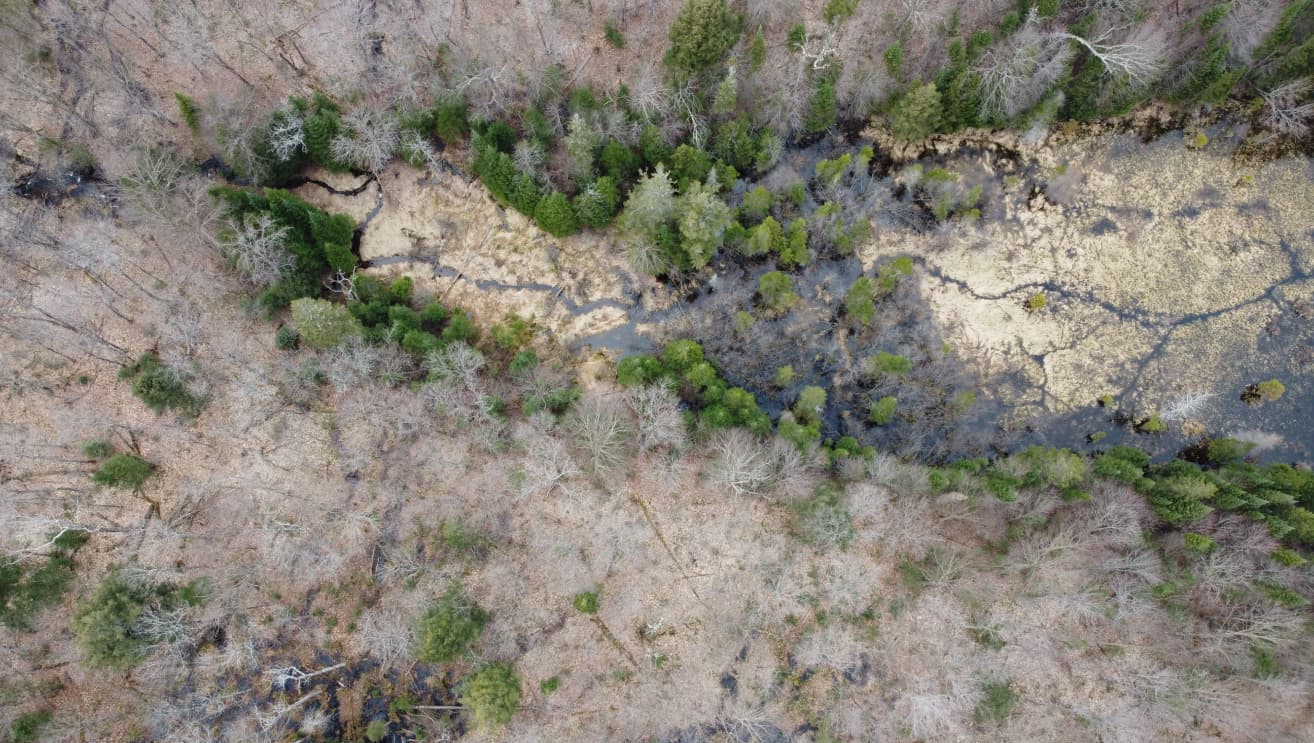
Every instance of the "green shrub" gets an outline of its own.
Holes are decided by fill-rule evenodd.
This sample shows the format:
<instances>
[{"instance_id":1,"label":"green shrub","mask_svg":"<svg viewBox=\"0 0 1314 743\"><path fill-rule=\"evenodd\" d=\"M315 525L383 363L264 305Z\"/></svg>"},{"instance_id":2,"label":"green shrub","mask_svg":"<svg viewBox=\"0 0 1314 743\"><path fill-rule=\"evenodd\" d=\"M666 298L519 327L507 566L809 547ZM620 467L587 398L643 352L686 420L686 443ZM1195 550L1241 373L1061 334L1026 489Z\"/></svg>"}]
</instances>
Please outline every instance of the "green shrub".
<instances>
[{"instance_id":1,"label":"green shrub","mask_svg":"<svg viewBox=\"0 0 1314 743\"><path fill-rule=\"evenodd\" d=\"M981 698L975 709L975 717L978 723L1000 723L1010 716L1017 701L1016 694L1010 681L984 683L981 689Z\"/></svg>"},{"instance_id":2,"label":"green shrub","mask_svg":"<svg viewBox=\"0 0 1314 743\"><path fill-rule=\"evenodd\" d=\"M806 116L804 122L804 131L811 134L820 134L831 128L836 123L836 96L833 82L827 79L821 79L816 84L809 102Z\"/></svg>"},{"instance_id":3,"label":"green shrub","mask_svg":"<svg viewBox=\"0 0 1314 743\"><path fill-rule=\"evenodd\" d=\"M1145 478L1144 470L1150 461L1150 457L1143 452L1133 448L1124 446L1117 446L1107 453L1097 457L1093 465L1092 470L1095 475L1102 478L1116 480L1129 485L1139 485Z\"/></svg>"},{"instance_id":4,"label":"green shrub","mask_svg":"<svg viewBox=\"0 0 1314 743\"><path fill-rule=\"evenodd\" d=\"M1307 560L1297 552L1293 550L1285 548L1279 548L1272 553L1273 560L1284 567L1299 567L1306 564Z\"/></svg>"},{"instance_id":5,"label":"green shrub","mask_svg":"<svg viewBox=\"0 0 1314 743\"><path fill-rule=\"evenodd\" d=\"M875 314L874 293L874 284L870 278L863 276L857 279L847 294L845 300L845 314L863 325L870 325Z\"/></svg>"},{"instance_id":6,"label":"green shrub","mask_svg":"<svg viewBox=\"0 0 1314 743\"><path fill-rule=\"evenodd\" d=\"M879 352L870 360L870 366L873 374L901 376L910 372L912 368L912 361L904 356L887 352Z\"/></svg>"},{"instance_id":7,"label":"green shrub","mask_svg":"<svg viewBox=\"0 0 1314 743\"><path fill-rule=\"evenodd\" d=\"M639 137L638 147L647 166L654 167L660 163L664 163L668 165L673 152L672 148L667 141L661 128L653 124L648 124L642 130Z\"/></svg>"},{"instance_id":8,"label":"green shrub","mask_svg":"<svg viewBox=\"0 0 1314 743\"><path fill-rule=\"evenodd\" d=\"M1254 662L1254 675L1258 678L1272 678L1281 675L1281 668L1273 647L1256 643L1250 648Z\"/></svg>"},{"instance_id":9,"label":"green shrub","mask_svg":"<svg viewBox=\"0 0 1314 743\"><path fill-rule=\"evenodd\" d=\"M543 195L534 177L524 172L519 172L514 175L506 195L510 205L521 213L531 218L535 218L538 207L542 200Z\"/></svg>"},{"instance_id":10,"label":"green shrub","mask_svg":"<svg viewBox=\"0 0 1314 743\"><path fill-rule=\"evenodd\" d=\"M1212 551L1216 546L1216 542L1207 536L1196 532L1183 532L1183 539L1185 547L1190 551L1202 554L1206 554Z\"/></svg>"},{"instance_id":11,"label":"green shrub","mask_svg":"<svg viewBox=\"0 0 1314 743\"><path fill-rule=\"evenodd\" d=\"M726 0L687 0L669 30L669 35L672 45L665 58L666 64L679 75L685 77L698 74L722 63L741 34L742 19L728 7Z\"/></svg>"},{"instance_id":12,"label":"green shrub","mask_svg":"<svg viewBox=\"0 0 1314 743\"><path fill-rule=\"evenodd\" d=\"M530 374L538 368L540 362L536 353L531 350L524 350L517 353L512 359L508 366L508 370L513 377L524 377Z\"/></svg>"},{"instance_id":13,"label":"green shrub","mask_svg":"<svg viewBox=\"0 0 1314 743\"><path fill-rule=\"evenodd\" d=\"M680 373L686 372L703 362L705 358L701 344L689 339L677 339L667 344L662 353L662 359L668 367Z\"/></svg>"},{"instance_id":14,"label":"green shrub","mask_svg":"<svg viewBox=\"0 0 1314 743\"><path fill-rule=\"evenodd\" d=\"M764 187L758 186L745 193L740 209L740 214L743 219L751 223L761 222L768 214L772 204L772 194Z\"/></svg>"},{"instance_id":15,"label":"green shrub","mask_svg":"<svg viewBox=\"0 0 1314 743\"><path fill-rule=\"evenodd\" d=\"M595 591L588 591L579 593L575 596L572 603L575 609L580 612L586 614L596 614L599 607L599 594Z\"/></svg>"},{"instance_id":16,"label":"green shrub","mask_svg":"<svg viewBox=\"0 0 1314 743\"><path fill-rule=\"evenodd\" d=\"M564 415L579 398L582 394L582 390L577 387L567 386L555 388L544 392L526 395L522 402L522 412L527 415L531 415L537 412L545 410L557 416Z\"/></svg>"},{"instance_id":17,"label":"green shrub","mask_svg":"<svg viewBox=\"0 0 1314 743\"><path fill-rule=\"evenodd\" d=\"M713 189L700 183L692 183L678 200L678 222L681 239L680 252L675 262L679 268L686 270L700 270L707 264L723 242L726 231L733 222L730 208L714 193Z\"/></svg>"},{"instance_id":18,"label":"green shrub","mask_svg":"<svg viewBox=\"0 0 1314 743\"><path fill-rule=\"evenodd\" d=\"M608 20L605 25L604 34L607 41L616 49L623 49L625 46L625 40L622 34L616 27L613 21Z\"/></svg>"},{"instance_id":19,"label":"green shrub","mask_svg":"<svg viewBox=\"0 0 1314 743\"><path fill-rule=\"evenodd\" d=\"M671 166L671 176L682 193L692 185L704 183L711 171L712 163L707 153L700 149L688 144L680 144L673 152L670 158Z\"/></svg>"},{"instance_id":20,"label":"green shrub","mask_svg":"<svg viewBox=\"0 0 1314 743\"><path fill-rule=\"evenodd\" d=\"M895 42L884 51L882 55L887 71L891 78L898 79L901 73L903 61L903 47L902 42Z\"/></svg>"},{"instance_id":21,"label":"green shrub","mask_svg":"<svg viewBox=\"0 0 1314 743\"><path fill-rule=\"evenodd\" d=\"M738 310L735 315L732 324L735 332L741 336L747 335L752 329L756 321L752 314L743 310Z\"/></svg>"},{"instance_id":22,"label":"green shrub","mask_svg":"<svg viewBox=\"0 0 1314 743\"><path fill-rule=\"evenodd\" d=\"M106 460L92 476L93 483L107 487L120 487L135 490L140 490L145 481L153 472L154 466L137 456L122 454L118 454Z\"/></svg>"},{"instance_id":23,"label":"green shrub","mask_svg":"<svg viewBox=\"0 0 1314 743\"><path fill-rule=\"evenodd\" d=\"M475 728L486 729L503 726L511 720L520 706L521 692L521 681L508 664L496 663L486 667L462 683L459 691L461 704L469 709Z\"/></svg>"},{"instance_id":24,"label":"green shrub","mask_svg":"<svg viewBox=\"0 0 1314 743\"><path fill-rule=\"evenodd\" d=\"M1003 502L1013 502L1017 500L1019 487L1023 484L1023 480L1009 472L993 468L985 474L986 480L985 485L987 490L999 500Z\"/></svg>"},{"instance_id":25,"label":"green shrub","mask_svg":"<svg viewBox=\"0 0 1314 743\"><path fill-rule=\"evenodd\" d=\"M205 405L204 399L191 393L183 377L175 370L163 364L154 352L146 352L134 364L124 367L119 374L120 378L133 380L132 392L158 415L167 410L176 411L190 418L198 415Z\"/></svg>"},{"instance_id":26,"label":"green shrub","mask_svg":"<svg viewBox=\"0 0 1314 743\"><path fill-rule=\"evenodd\" d=\"M1256 443L1227 438L1209 440L1206 449L1206 458L1212 463L1221 465L1242 461L1255 447Z\"/></svg>"},{"instance_id":27,"label":"green shrub","mask_svg":"<svg viewBox=\"0 0 1314 743\"><path fill-rule=\"evenodd\" d=\"M434 114L434 129L440 138L446 141L456 141L464 138L469 132L468 118L466 101L461 96L442 100L435 105Z\"/></svg>"},{"instance_id":28,"label":"green shrub","mask_svg":"<svg viewBox=\"0 0 1314 743\"><path fill-rule=\"evenodd\" d=\"M617 364L616 381L623 387L627 387L650 384L658 380L665 371L660 360L646 355L632 355L624 358Z\"/></svg>"},{"instance_id":29,"label":"green shrub","mask_svg":"<svg viewBox=\"0 0 1314 743\"><path fill-rule=\"evenodd\" d=\"M828 24L835 25L842 23L852 16L855 11L859 0L828 0L823 9L823 17Z\"/></svg>"},{"instance_id":30,"label":"green shrub","mask_svg":"<svg viewBox=\"0 0 1314 743\"><path fill-rule=\"evenodd\" d=\"M806 386L800 393L793 410L798 419L805 422L818 421L825 409L827 395L823 388L816 386Z\"/></svg>"},{"instance_id":31,"label":"green shrub","mask_svg":"<svg viewBox=\"0 0 1314 743\"><path fill-rule=\"evenodd\" d=\"M102 439L95 439L84 443L81 449L83 454L89 458L98 459L102 459L111 456L114 452L114 446L109 442Z\"/></svg>"},{"instance_id":32,"label":"green shrub","mask_svg":"<svg viewBox=\"0 0 1314 743\"><path fill-rule=\"evenodd\" d=\"M773 379L773 384L778 387L787 387L793 382L795 375L792 365L786 365L778 368L775 373Z\"/></svg>"},{"instance_id":33,"label":"green shrub","mask_svg":"<svg viewBox=\"0 0 1314 743\"><path fill-rule=\"evenodd\" d=\"M459 520L444 520L440 527L440 538L447 549L458 554L475 554L482 550L487 540L484 535Z\"/></svg>"},{"instance_id":34,"label":"green shrub","mask_svg":"<svg viewBox=\"0 0 1314 743\"><path fill-rule=\"evenodd\" d=\"M770 311L777 314L782 314L786 312L798 301L798 297L792 290L792 282L789 276L779 271L772 271L761 275L758 284L758 296L763 306Z\"/></svg>"},{"instance_id":35,"label":"green shrub","mask_svg":"<svg viewBox=\"0 0 1314 743\"><path fill-rule=\"evenodd\" d=\"M304 142L307 156L314 162L332 171L343 172L350 169L347 165L338 161L333 153L331 144L342 132L343 126L338 112L332 108L321 108L305 116L303 123Z\"/></svg>"},{"instance_id":36,"label":"green shrub","mask_svg":"<svg viewBox=\"0 0 1314 743\"><path fill-rule=\"evenodd\" d=\"M758 257L773 252L778 252L784 243L784 234L782 226L771 216L766 216L760 223L749 230L747 237L740 246L740 252L747 257Z\"/></svg>"},{"instance_id":37,"label":"green shrub","mask_svg":"<svg viewBox=\"0 0 1314 743\"><path fill-rule=\"evenodd\" d=\"M280 350L290 351L298 349L300 342L300 334L294 327L283 325L276 330L275 341L276 347Z\"/></svg>"},{"instance_id":38,"label":"green shrub","mask_svg":"<svg viewBox=\"0 0 1314 743\"><path fill-rule=\"evenodd\" d=\"M877 400L871 404L869 412L869 419L872 423L882 426L887 425L893 421L897 406L897 398L893 396L886 396Z\"/></svg>"},{"instance_id":39,"label":"green shrub","mask_svg":"<svg viewBox=\"0 0 1314 743\"><path fill-rule=\"evenodd\" d=\"M797 218L791 222L782 242L779 247L778 265L782 268L791 270L806 265L810 262L810 255L807 248L808 240L808 235L805 218Z\"/></svg>"},{"instance_id":40,"label":"green shrub","mask_svg":"<svg viewBox=\"0 0 1314 743\"><path fill-rule=\"evenodd\" d=\"M750 70L755 71L760 70L764 63L766 58L766 47L765 38L763 30L760 27L753 36L748 47L749 64Z\"/></svg>"},{"instance_id":41,"label":"green shrub","mask_svg":"<svg viewBox=\"0 0 1314 743\"><path fill-rule=\"evenodd\" d=\"M365 735L366 739L372 743L378 743L386 738L389 732L389 724L386 720L380 719L376 719L369 722L366 728Z\"/></svg>"},{"instance_id":42,"label":"green shrub","mask_svg":"<svg viewBox=\"0 0 1314 743\"><path fill-rule=\"evenodd\" d=\"M180 114L186 126L195 134L199 134L200 130L200 109L192 98L176 91L174 95L178 106Z\"/></svg>"},{"instance_id":43,"label":"green shrub","mask_svg":"<svg viewBox=\"0 0 1314 743\"><path fill-rule=\"evenodd\" d=\"M637 172L641 164L639 155L617 139L611 139L603 146L599 159L603 171L617 183L630 182Z\"/></svg>"},{"instance_id":44,"label":"green shrub","mask_svg":"<svg viewBox=\"0 0 1314 743\"><path fill-rule=\"evenodd\" d=\"M1154 471L1154 481L1148 490L1149 502L1157 515L1170 524L1178 526L1199 520L1213 510L1207 503L1218 490L1217 485L1191 464L1180 460L1175 460Z\"/></svg>"},{"instance_id":45,"label":"green shrub","mask_svg":"<svg viewBox=\"0 0 1314 743\"><path fill-rule=\"evenodd\" d=\"M1275 378L1252 385L1247 391L1249 397L1248 401L1254 402L1261 401L1275 401L1281 398L1285 392L1285 385Z\"/></svg>"},{"instance_id":46,"label":"green shrub","mask_svg":"<svg viewBox=\"0 0 1314 743\"><path fill-rule=\"evenodd\" d=\"M53 719L53 711L46 709L22 714L15 718L11 725L9 740L13 743L35 743L40 740L40 730Z\"/></svg>"},{"instance_id":47,"label":"green shrub","mask_svg":"<svg viewBox=\"0 0 1314 743\"><path fill-rule=\"evenodd\" d=\"M1022 452L1018 458L1030 468L1024 482L1028 485L1063 489L1077 486L1084 481L1087 473L1087 464L1085 458L1067 449L1060 449L1052 447L1032 446Z\"/></svg>"},{"instance_id":48,"label":"green shrub","mask_svg":"<svg viewBox=\"0 0 1314 743\"><path fill-rule=\"evenodd\" d=\"M421 661L432 663L448 662L463 654L479 635L487 621L488 615L456 584L448 588L438 602L427 611L420 621L419 630L420 645L418 655Z\"/></svg>"},{"instance_id":49,"label":"green shrub","mask_svg":"<svg viewBox=\"0 0 1314 743\"><path fill-rule=\"evenodd\" d=\"M510 353L515 353L529 343L532 338L533 331L530 323L514 313L507 315L503 322L495 325L489 331L490 336L496 346L503 351Z\"/></svg>"},{"instance_id":50,"label":"green shrub","mask_svg":"<svg viewBox=\"0 0 1314 743\"><path fill-rule=\"evenodd\" d=\"M513 160L508 154L501 152L482 138L477 138L472 170L498 202L504 204L511 204L513 189L518 173Z\"/></svg>"},{"instance_id":51,"label":"green shrub","mask_svg":"<svg viewBox=\"0 0 1314 743\"><path fill-rule=\"evenodd\" d=\"M59 602L70 586L75 576L73 556L88 537L85 531L67 530L54 539L54 552L37 565L0 558L0 624L14 631L31 631L35 629L35 619L39 613Z\"/></svg>"},{"instance_id":52,"label":"green shrub","mask_svg":"<svg viewBox=\"0 0 1314 743\"><path fill-rule=\"evenodd\" d=\"M1142 433L1157 434L1162 433L1168 430L1167 424L1163 422L1159 415L1156 413L1136 424L1136 430Z\"/></svg>"},{"instance_id":53,"label":"green shrub","mask_svg":"<svg viewBox=\"0 0 1314 743\"><path fill-rule=\"evenodd\" d=\"M363 329L359 320L353 316L347 306L316 298L302 297L291 302L292 317L302 340L312 348L325 349L336 347L348 338L363 335Z\"/></svg>"},{"instance_id":54,"label":"green shrub","mask_svg":"<svg viewBox=\"0 0 1314 743\"><path fill-rule=\"evenodd\" d=\"M101 667L126 668L140 662L149 648L149 641L138 625L138 619L150 606L166 610L178 606L177 589L170 584L159 584L138 579L127 580L121 570L115 569L104 578L92 598L80 604L73 618L73 630L90 666Z\"/></svg>"},{"instance_id":55,"label":"green shrub","mask_svg":"<svg viewBox=\"0 0 1314 743\"><path fill-rule=\"evenodd\" d=\"M560 677L554 676L542 681L539 686L541 694L547 695L556 691L560 686Z\"/></svg>"}]
</instances>

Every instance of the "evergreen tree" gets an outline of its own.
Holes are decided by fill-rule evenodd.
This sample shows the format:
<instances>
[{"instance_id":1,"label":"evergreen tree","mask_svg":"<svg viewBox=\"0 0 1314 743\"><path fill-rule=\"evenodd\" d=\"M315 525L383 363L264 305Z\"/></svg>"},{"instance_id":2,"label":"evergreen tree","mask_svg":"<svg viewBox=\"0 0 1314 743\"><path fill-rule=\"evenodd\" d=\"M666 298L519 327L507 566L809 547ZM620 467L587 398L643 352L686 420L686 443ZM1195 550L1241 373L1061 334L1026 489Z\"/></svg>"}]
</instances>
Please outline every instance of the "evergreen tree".
<instances>
[{"instance_id":1,"label":"evergreen tree","mask_svg":"<svg viewBox=\"0 0 1314 743\"><path fill-rule=\"evenodd\" d=\"M682 78L699 74L722 63L740 36L742 23L740 16L732 11L725 0L687 0L670 29L669 35L672 45L666 57L666 64Z\"/></svg>"},{"instance_id":2,"label":"evergreen tree","mask_svg":"<svg viewBox=\"0 0 1314 743\"><path fill-rule=\"evenodd\" d=\"M540 200L534 213L534 219L540 228L556 237L563 237L575 233L577 229L577 222L575 212L566 196L559 192L554 191Z\"/></svg>"}]
</instances>

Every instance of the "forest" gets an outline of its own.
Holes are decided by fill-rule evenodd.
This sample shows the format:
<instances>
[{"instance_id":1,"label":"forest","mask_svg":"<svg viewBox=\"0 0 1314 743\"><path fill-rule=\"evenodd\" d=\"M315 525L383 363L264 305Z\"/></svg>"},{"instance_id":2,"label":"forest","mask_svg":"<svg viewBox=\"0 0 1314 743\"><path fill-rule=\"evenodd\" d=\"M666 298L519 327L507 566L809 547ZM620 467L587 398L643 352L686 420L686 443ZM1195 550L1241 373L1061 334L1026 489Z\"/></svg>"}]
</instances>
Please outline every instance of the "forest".
<instances>
[{"instance_id":1,"label":"forest","mask_svg":"<svg viewBox=\"0 0 1314 743\"><path fill-rule=\"evenodd\" d=\"M0 0L0 257L0 364L7 382L0 420L0 646L0 741L583 741L684 742L1304 740L1314 739L1314 433L1314 0L556 0L292 2Z\"/></svg>"}]
</instances>

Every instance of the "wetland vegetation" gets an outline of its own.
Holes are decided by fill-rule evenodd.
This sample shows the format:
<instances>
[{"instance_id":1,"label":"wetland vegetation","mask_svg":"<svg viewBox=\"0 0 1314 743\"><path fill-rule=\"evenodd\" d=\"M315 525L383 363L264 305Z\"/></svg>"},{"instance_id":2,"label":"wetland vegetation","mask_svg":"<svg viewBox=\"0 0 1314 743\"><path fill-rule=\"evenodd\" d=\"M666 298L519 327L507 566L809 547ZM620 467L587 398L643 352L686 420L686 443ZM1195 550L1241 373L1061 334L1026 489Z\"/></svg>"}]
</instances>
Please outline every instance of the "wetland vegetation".
<instances>
[{"instance_id":1,"label":"wetland vegetation","mask_svg":"<svg viewBox=\"0 0 1314 743\"><path fill-rule=\"evenodd\" d=\"M0 4L0 38L11 51L0 140L10 185L0 195L6 409L0 418L0 654L15 671L0 682L2 740L360 741L527 740L707 741L1308 739L1313 733L1310 598L1314 596L1314 388L1314 4L1308 0L903 2L890 0L442 3L272 3L265 14L218 2L182 7L126 0L94 8L66 1Z\"/></svg>"}]
</instances>

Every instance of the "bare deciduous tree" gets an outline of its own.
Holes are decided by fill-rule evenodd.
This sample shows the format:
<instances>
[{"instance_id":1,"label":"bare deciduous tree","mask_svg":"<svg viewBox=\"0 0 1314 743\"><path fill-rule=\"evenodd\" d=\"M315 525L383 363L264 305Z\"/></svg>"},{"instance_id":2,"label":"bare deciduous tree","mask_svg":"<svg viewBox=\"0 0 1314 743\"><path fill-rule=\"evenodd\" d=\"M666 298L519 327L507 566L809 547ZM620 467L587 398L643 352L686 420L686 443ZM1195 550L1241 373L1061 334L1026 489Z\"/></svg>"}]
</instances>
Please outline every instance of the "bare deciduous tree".
<instances>
[{"instance_id":1,"label":"bare deciduous tree","mask_svg":"<svg viewBox=\"0 0 1314 743\"><path fill-rule=\"evenodd\" d=\"M678 396L666 385L632 387L626 394L626 400L637 419L636 435L640 448L646 451L664 447L678 450L686 444L686 430Z\"/></svg>"},{"instance_id":2,"label":"bare deciduous tree","mask_svg":"<svg viewBox=\"0 0 1314 743\"><path fill-rule=\"evenodd\" d=\"M564 489L569 481L582 473L562 441L556 437L542 435L531 438L527 446L527 457L524 466L523 494L549 494L555 490Z\"/></svg>"},{"instance_id":3,"label":"bare deciduous tree","mask_svg":"<svg viewBox=\"0 0 1314 743\"><path fill-rule=\"evenodd\" d=\"M296 153L305 151L305 142L304 123L300 115L291 106L280 110L272 119L268 132L268 139L269 145L275 156L282 161L289 161Z\"/></svg>"},{"instance_id":4,"label":"bare deciduous tree","mask_svg":"<svg viewBox=\"0 0 1314 743\"><path fill-rule=\"evenodd\" d=\"M377 173L387 164L398 150L400 142L400 130L397 120L389 111L362 105L343 118L343 123L349 133L338 134L330 143L330 150L335 159L358 166L372 173Z\"/></svg>"},{"instance_id":5,"label":"bare deciduous tree","mask_svg":"<svg viewBox=\"0 0 1314 743\"><path fill-rule=\"evenodd\" d=\"M277 223L270 214L247 215L239 224L232 225L229 238L224 245L224 251L237 269L253 284L260 287L270 286L280 280L294 264L294 258L286 246L288 228Z\"/></svg>"},{"instance_id":6,"label":"bare deciduous tree","mask_svg":"<svg viewBox=\"0 0 1314 743\"><path fill-rule=\"evenodd\" d=\"M1024 27L987 51L977 68L981 78L981 111L983 118L990 120L1001 118L1009 120L1036 105L1055 83L1066 74L1072 54L1072 48L1063 37L1041 31L1035 22L1028 22Z\"/></svg>"},{"instance_id":7,"label":"bare deciduous tree","mask_svg":"<svg viewBox=\"0 0 1314 743\"><path fill-rule=\"evenodd\" d=\"M1162 68L1162 44L1156 45L1151 38L1137 39L1115 43L1110 41L1119 30L1111 28L1088 39L1066 32L1053 32L1054 36L1076 42L1102 63L1107 72L1126 76L1138 85L1144 86L1153 82Z\"/></svg>"},{"instance_id":8,"label":"bare deciduous tree","mask_svg":"<svg viewBox=\"0 0 1314 743\"><path fill-rule=\"evenodd\" d=\"M1266 124L1274 130L1293 137L1303 137L1310 133L1311 125L1314 121L1314 99L1311 99L1311 92L1314 88L1314 78L1300 78L1286 83L1270 91L1260 91L1265 104L1264 120Z\"/></svg>"},{"instance_id":9,"label":"bare deciduous tree","mask_svg":"<svg viewBox=\"0 0 1314 743\"><path fill-rule=\"evenodd\" d=\"M772 486L772 465L770 452L749 432L740 428L733 428L717 438L713 444L713 450L716 454L713 473L716 481L729 488L736 495L765 496Z\"/></svg>"},{"instance_id":10,"label":"bare deciduous tree","mask_svg":"<svg viewBox=\"0 0 1314 743\"><path fill-rule=\"evenodd\" d=\"M604 471L618 464L623 458L630 433L629 424L623 409L613 394L589 391L574 407L570 415L568 426L580 448L585 454L592 469L596 471Z\"/></svg>"},{"instance_id":11,"label":"bare deciduous tree","mask_svg":"<svg viewBox=\"0 0 1314 743\"><path fill-rule=\"evenodd\" d=\"M153 222L167 222L173 215L173 196L185 172L185 161L170 150L159 148L147 148L138 152L133 172L119 180L119 187L127 202L144 217Z\"/></svg>"}]
</instances>

